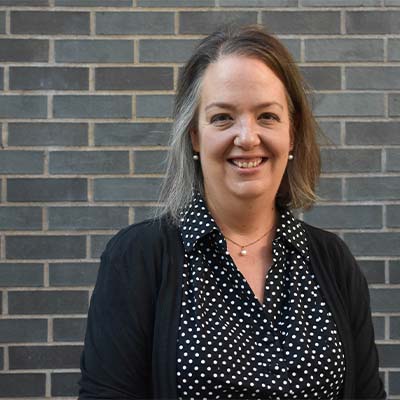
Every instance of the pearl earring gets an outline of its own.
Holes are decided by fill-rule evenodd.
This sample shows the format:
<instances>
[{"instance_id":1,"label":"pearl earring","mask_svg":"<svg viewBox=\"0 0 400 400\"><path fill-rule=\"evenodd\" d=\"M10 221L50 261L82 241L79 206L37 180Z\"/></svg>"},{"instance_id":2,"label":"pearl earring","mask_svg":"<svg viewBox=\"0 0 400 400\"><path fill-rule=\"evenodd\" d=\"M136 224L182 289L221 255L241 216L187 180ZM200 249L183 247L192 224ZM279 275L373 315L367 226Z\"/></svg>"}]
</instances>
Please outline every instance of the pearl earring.
<instances>
[{"instance_id":1,"label":"pearl earring","mask_svg":"<svg viewBox=\"0 0 400 400\"><path fill-rule=\"evenodd\" d=\"M293 160L294 159L294 155L293 154L289 154L288 158L289 160Z\"/></svg>"},{"instance_id":2,"label":"pearl earring","mask_svg":"<svg viewBox=\"0 0 400 400\"><path fill-rule=\"evenodd\" d=\"M198 161L199 159L199 155L197 154L193 154L193 160Z\"/></svg>"}]
</instances>

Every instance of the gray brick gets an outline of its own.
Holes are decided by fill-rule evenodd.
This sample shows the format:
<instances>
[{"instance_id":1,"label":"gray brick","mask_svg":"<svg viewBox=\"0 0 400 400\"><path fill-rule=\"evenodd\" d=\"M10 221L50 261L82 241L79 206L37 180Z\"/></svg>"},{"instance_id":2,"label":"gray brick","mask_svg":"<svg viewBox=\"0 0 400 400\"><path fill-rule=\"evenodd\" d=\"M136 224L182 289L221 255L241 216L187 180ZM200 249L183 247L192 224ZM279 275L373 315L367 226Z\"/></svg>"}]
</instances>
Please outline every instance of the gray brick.
<instances>
[{"instance_id":1,"label":"gray brick","mask_svg":"<svg viewBox=\"0 0 400 400\"><path fill-rule=\"evenodd\" d=\"M86 240L85 236L6 236L6 255L8 259L78 259L85 258L86 254Z\"/></svg>"},{"instance_id":2,"label":"gray brick","mask_svg":"<svg viewBox=\"0 0 400 400\"><path fill-rule=\"evenodd\" d=\"M399 237L399 233L385 232L374 233L364 232L362 233L345 233L344 238L355 256L400 256ZM399 304L398 300L398 299L396 304ZM400 296L400 289L399 294Z\"/></svg>"},{"instance_id":3,"label":"gray brick","mask_svg":"<svg viewBox=\"0 0 400 400\"><path fill-rule=\"evenodd\" d=\"M166 151L136 151L134 154L134 170L136 174L147 173L155 173L160 174L165 172L165 167Z\"/></svg>"},{"instance_id":4,"label":"gray brick","mask_svg":"<svg viewBox=\"0 0 400 400\"><path fill-rule=\"evenodd\" d=\"M325 61L338 62L361 61L383 61L383 40L379 39L367 39L342 38L338 39L305 39L305 59L308 61Z\"/></svg>"},{"instance_id":5,"label":"gray brick","mask_svg":"<svg viewBox=\"0 0 400 400\"><path fill-rule=\"evenodd\" d=\"M55 58L57 62L82 63L125 63L133 62L133 52L134 48L133 41L129 40L55 40Z\"/></svg>"},{"instance_id":6,"label":"gray brick","mask_svg":"<svg viewBox=\"0 0 400 400\"><path fill-rule=\"evenodd\" d=\"M126 145L130 146L143 145L155 146L160 145L167 145L171 129L171 123L117 123L113 124L109 123L103 123L101 124L95 124L95 144L98 146L119 146Z\"/></svg>"},{"instance_id":7,"label":"gray brick","mask_svg":"<svg viewBox=\"0 0 400 400\"><path fill-rule=\"evenodd\" d=\"M378 260L358 260L358 263L362 270L369 284L380 283L385 283L385 270L384 261Z\"/></svg>"},{"instance_id":8,"label":"gray brick","mask_svg":"<svg viewBox=\"0 0 400 400\"><path fill-rule=\"evenodd\" d=\"M339 7L343 7L347 6L351 7L364 6L381 6L381 0L300 0L302 6L312 7L313 6L333 7L337 6Z\"/></svg>"},{"instance_id":9,"label":"gray brick","mask_svg":"<svg viewBox=\"0 0 400 400\"><path fill-rule=\"evenodd\" d=\"M27 6L31 7L36 6L48 6L49 4L49 0L0 0L0 6Z\"/></svg>"},{"instance_id":10,"label":"gray brick","mask_svg":"<svg viewBox=\"0 0 400 400\"><path fill-rule=\"evenodd\" d=\"M88 144L88 125L85 123L55 123L51 122L33 123L8 123L8 144L11 146L84 146Z\"/></svg>"},{"instance_id":11,"label":"gray brick","mask_svg":"<svg viewBox=\"0 0 400 400\"><path fill-rule=\"evenodd\" d=\"M0 33L3 34L5 33L5 12L0 12Z\"/></svg>"},{"instance_id":12,"label":"gray brick","mask_svg":"<svg viewBox=\"0 0 400 400\"><path fill-rule=\"evenodd\" d=\"M387 226L393 228L400 228L400 205L387 205L387 209L386 216Z\"/></svg>"},{"instance_id":13,"label":"gray brick","mask_svg":"<svg viewBox=\"0 0 400 400\"><path fill-rule=\"evenodd\" d=\"M391 61L400 61L400 39L388 39L388 60Z\"/></svg>"},{"instance_id":14,"label":"gray brick","mask_svg":"<svg viewBox=\"0 0 400 400\"><path fill-rule=\"evenodd\" d=\"M180 20L180 34L207 34L217 29L222 24L231 24L240 25L255 24L257 21L257 13L250 11L235 12L217 11L200 11L194 12L188 11L190 12L182 12L179 14Z\"/></svg>"},{"instance_id":15,"label":"gray brick","mask_svg":"<svg viewBox=\"0 0 400 400\"><path fill-rule=\"evenodd\" d=\"M49 281L51 286L93 286L96 280L98 268L98 263L51 263L49 267Z\"/></svg>"},{"instance_id":16,"label":"gray brick","mask_svg":"<svg viewBox=\"0 0 400 400\"><path fill-rule=\"evenodd\" d=\"M386 152L386 170L389 171L396 171L394 172L400 171L400 149L396 149L392 148L394 149L387 149Z\"/></svg>"},{"instance_id":17,"label":"gray brick","mask_svg":"<svg viewBox=\"0 0 400 400\"><path fill-rule=\"evenodd\" d=\"M47 100L46 96L35 96L13 95L5 95L0 97L0 118L47 118ZM1 48L1 42L0 45Z\"/></svg>"},{"instance_id":18,"label":"gray brick","mask_svg":"<svg viewBox=\"0 0 400 400\"><path fill-rule=\"evenodd\" d=\"M137 0L136 2L138 7L147 7L145 8L155 7L159 8L166 7L170 8L171 7L186 7L184 8L192 7L196 8L201 7L215 6L215 0L201 0L199 3L199 0L168 0L167 2L164 0Z\"/></svg>"},{"instance_id":19,"label":"gray brick","mask_svg":"<svg viewBox=\"0 0 400 400\"><path fill-rule=\"evenodd\" d=\"M78 387L78 382L80 377L80 373L69 373L65 372L61 373L51 373L51 396L72 396L76 397L78 393L79 388Z\"/></svg>"},{"instance_id":20,"label":"gray brick","mask_svg":"<svg viewBox=\"0 0 400 400\"><path fill-rule=\"evenodd\" d=\"M393 260L389 261L389 269L390 283L397 284L399 284L400 282L400 260Z\"/></svg>"},{"instance_id":21,"label":"gray brick","mask_svg":"<svg viewBox=\"0 0 400 400\"><path fill-rule=\"evenodd\" d=\"M137 223L154 217L155 207L148 207L145 206L141 207L135 207L134 210L134 215L135 217L134 222Z\"/></svg>"},{"instance_id":22,"label":"gray brick","mask_svg":"<svg viewBox=\"0 0 400 400\"><path fill-rule=\"evenodd\" d=\"M341 179L335 178L321 178L318 183L317 192L318 196L320 197L322 201L333 201L342 199L342 188Z\"/></svg>"},{"instance_id":23,"label":"gray brick","mask_svg":"<svg viewBox=\"0 0 400 400\"><path fill-rule=\"evenodd\" d=\"M83 201L87 200L87 183L86 179L74 178L58 178L54 179L44 178L40 178L36 179L7 179L7 199L11 202L31 202L54 201Z\"/></svg>"},{"instance_id":24,"label":"gray brick","mask_svg":"<svg viewBox=\"0 0 400 400\"><path fill-rule=\"evenodd\" d=\"M341 74L340 67L320 67L306 66L300 68L302 74L308 84L312 89L317 90L333 90L341 88Z\"/></svg>"},{"instance_id":25,"label":"gray brick","mask_svg":"<svg viewBox=\"0 0 400 400\"><path fill-rule=\"evenodd\" d=\"M376 172L381 170L381 150L373 149L321 149L322 170L327 173L342 172Z\"/></svg>"},{"instance_id":26,"label":"gray brick","mask_svg":"<svg viewBox=\"0 0 400 400\"><path fill-rule=\"evenodd\" d=\"M394 121L371 122L346 122L346 144L353 145L400 145L400 122Z\"/></svg>"},{"instance_id":27,"label":"gray brick","mask_svg":"<svg viewBox=\"0 0 400 400\"><path fill-rule=\"evenodd\" d=\"M54 319L53 323L54 341L83 341L85 333L86 325L86 318L63 318L61 319Z\"/></svg>"},{"instance_id":28,"label":"gray brick","mask_svg":"<svg viewBox=\"0 0 400 400\"><path fill-rule=\"evenodd\" d=\"M0 160L0 174L42 174L44 166L44 153L40 151L22 151L6 150L2 150Z\"/></svg>"},{"instance_id":29,"label":"gray brick","mask_svg":"<svg viewBox=\"0 0 400 400\"><path fill-rule=\"evenodd\" d=\"M400 94L389 94L389 114L391 117L396 116L400 116Z\"/></svg>"},{"instance_id":30,"label":"gray brick","mask_svg":"<svg viewBox=\"0 0 400 400\"><path fill-rule=\"evenodd\" d=\"M380 200L398 200L400 183L400 177L357 177L353 178L345 178L346 191L348 200L371 200L375 201Z\"/></svg>"},{"instance_id":31,"label":"gray brick","mask_svg":"<svg viewBox=\"0 0 400 400\"><path fill-rule=\"evenodd\" d=\"M1 397L35 397L39 396L45 398L46 376L44 373L21 373L17 374L13 373L6 373L2 372L0 375L0 379Z\"/></svg>"},{"instance_id":32,"label":"gray brick","mask_svg":"<svg viewBox=\"0 0 400 400\"><path fill-rule=\"evenodd\" d=\"M51 207L48 209L49 227L50 230L84 230L103 229L101 230L118 229L128 224L128 207Z\"/></svg>"},{"instance_id":33,"label":"gray brick","mask_svg":"<svg viewBox=\"0 0 400 400\"><path fill-rule=\"evenodd\" d=\"M398 367L398 360L400 360L400 345L396 344L377 344L380 364L381 369L382 368L389 368L394 367L392 368Z\"/></svg>"},{"instance_id":34,"label":"gray brick","mask_svg":"<svg viewBox=\"0 0 400 400\"><path fill-rule=\"evenodd\" d=\"M161 40L147 39L145 40L140 40L139 45L139 56L140 62L159 62L163 63L167 62L182 63L188 60L199 41L198 40L182 39L165 39Z\"/></svg>"},{"instance_id":35,"label":"gray brick","mask_svg":"<svg viewBox=\"0 0 400 400\"><path fill-rule=\"evenodd\" d=\"M0 230L42 230L42 209L39 207L0 207Z\"/></svg>"},{"instance_id":36,"label":"gray brick","mask_svg":"<svg viewBox=\"0 0 400 400\"><path fill-rule=\"evenodd\" d=\"M387 392L391 395L399 395L400 393L400 372L393 371L389 371L389 386L390 390Z\"/></svg>"},{"instance_id":37,"label":"gray brick","mask_svg":"<svg viewBox=\"0 0 400 400\"><path fill-rule=\"evenodd\" d=\"M47 11L11 11L11 32L14 34L35 34L54 35L58 34L71 35L88 35L90 32L90 16L89 12Z\"/></svg>"},{"instance_id":38,"label":"gray brick","mask_svg":"<svg viewBox=\"0 0 400 400\"><path fill-rule=\"evenodd\" d=\"M279 38L290 53L295 61L300 62L301 60L301 41L297 39L287 39Z\"/></svg>"},{"instance_id":39,"label":"gray brick","mask_svg":"<svg viewBox=\"0 0 400 400\"><path fill-rule=\"evenodd\" d=\"M0 62L48 62L49 44L48 40L26 39L0 39Z\"/></svg>"},{"instance_id":40,"label":"gray brick","mask_svg":"<svg viewBox=\"0 0 400 400\"><path fill-rule=\"evenodd\" d=\"M346 14L346 32L352 34L393 34L400 33L400 12L391 10L389 11L348 11Z\"/></svg>"},{"instance_id":41,"label":"gray brick","mask_svg":"<svg viewBox=\"0 0 400 400\"><path fill-rule=\"evenodd\" d=\"M88 293L85 289L80 291L76 290L60 291L62 290L44 291L9 291L9 314L25 314L29 315L42 314L70 314L77 313L84 314L87 312L88 304ZM37 365L35 368L39 368ZM56 368L54 365L52 368Z\"/></svg>"},{"instance_id":42,"label":"gray brick","mask_svg":"<svg viewBox=\"0 0 400 400\"><path fill-rule=\"evenodd\" d=\"M129 173L129 155L128 151L55 151L49 153L49 171L53 174L116 174Z\"/></svg>"},{"instance_id":43,"label":"gray brick","mask_svg":"<svg viewBox=\"0 0 400 400\"><path fill-rule=\"evenodd\" d=\"M374 327L375 339L378 340L383 340L385 337L384 330L385 332L385 321L383 317L373 317L372 319Z\"/></svg>"},{"instance_id":44,"label":"gray brick","mask_svg":"<svg viewBox=\"0 0 400 400\"><path fill-rule=\"evenodd\" d=\"M54 98L54 118L61 118L132 118L132 100L131 96L115 95L111 96L105 95L56 95Z\"/></svg>"},{"instance_id":45,"label":"gray brick","mask_svg":"<svg viewBox=\"0 0 400 400\"><path fill-rule=\"evenodd\" d=\"M158 199L160 185L162 180L158 178L99 178L94 181L94 197L95 201L153 201Z\"/></svg>"},{"instance_id":46,"label":"gray brick","mask_svg":"<svg viewBox=\"0 0 400 400\"><path fill-rule=\"evenodd\" d=\"M219 5L223 7L294 7L298 5L298 0L219 0Z\"/></svg>"},{"instance_id":47,"label":"gray brick","mask_svg":"<svg viewBox=\"0 0 400 400\"><path fill-rule=\"evenodd\" d=\"M0 287L38 287L43 286L43 265L39 264L23 263L0 263Z\"/></svg>"},{"instance_id":48,"label":"gray brick","mask_svg":"<svg viewBox=\"0 0 400 400\"><path fill-rule=\"evenodd\" d=\"M0 319L0 343L5 343L9 342L13 343L36 342L47 342L47 319Z\"/></svg>"},{"instance_id":49,"label":"gray brick","mask_svg":"<svg viewBox=\"0 0 400 400\"><path fill-rule=\"evenodd\" d=\"M318 124L322 132L322 137L319 137L318 140L320 145L339 145L341 141L341 129L339 121L329 121L319 120Z\"/></svg>"},{"instance_id":50,"label":"gray brick","mask_svg":"<svg viewBox=\"0 0 400 400\"><path fill-rule=\"evenodd\" d=\"M400 317L390 317L390 338L393 339L400 339Z\"/></svg>"},{"instance_id":51,"label":"gray brick","mask_svg":"<svg viewBox=\"0 0 400 400\"><path fill-rule=\"evenodd\" d=\"M398 310L398 306L400 298L400 289L389 289L391 288L380 289L370 288L371 304L371 308L372 312L395 312Z\"/></svg>"},{"instance_id":52,"label":"gray brick","mask_svg":"<svg viewBox=\"0 0 400 400\"><path fill-rule=\"evenodd\" d=\"M173 89L173 69L170 67L104 67L102 68L96 68L96 90L168 90Z\"/></svg>"},{"instance_id":53,"label":"gray brick","mask_svg":"<svg viewBox=\"0 0 400 400\"><path fill-rule=\"evenodd\" d=\"M139 35L149 34L153 35L160 34L174 34L174 13L170 12L123 12L96 12L96 34L130 35L135 34Z\"/></svg>"},{"instance_id":54,"label":"gray brick","mask_svg":"<svg viewBox=\"0 0 400 400\"><path fill-rule=\"evenodd\" d=\"M106 245L113 235L111 234L109 235L91 235L90 240L91 238L91 257L94 258L100 258L100 257L106 246Z\"/></svg>"},{"instance_id":55,"label":"gray brick","mask_svg":"<svg viewBox=\"0 0 400 400\"><path fill-rule=\"evenodd\" d=\"M355 67L353 68L346 68L346 85L348 89L367 89L380 90L384 89L389 90L396 89L400 89L400 67Z\"/></svg>"},{"instance_id":56,"label":"gray brick","mask_svg":"<svg viewBox=\"0 0 400 400\"><path fill-rule=\"evenodd\" d=\"M361 224L362 228L380 228L382 225L382 210L381 206L353 206L337 205L331 206L326 205L324 206L316 206L309 212L305 213L304 220L309 223L323 228L336 229L359 228Z\"/></svg>"},{"instance_id":57,"label":"gray brick","mask_svg":"<svg viewBox=\"0 0 400 400\"><path fill-rule=\"evenodd\" d=\"M262 23L268 30L277 34L340 34L340 13L336 11L266 11L262 13Z\"/></svg>"},{"instance_id":58,"label":"gray brick","mask_svg":"<svg viewBox=\"0 0 400 400\"><path fill-rule=\"evenodd\" d=\"M172 118L174 99L174 95L138 95L136 99L136 113L137 117L154 118Z\"/></svg>"},{"instance_id":59,"label":"gray brick","mask_svg":"<svg viewBox=\"0 0 400 400\"><path fill-rule=\"evenodd\" d=\"M316 116L339 116L343 117L350 116L384 116L384 98L383 94L377 93L316 93L314 97L315 101L313 109Z\"/></svg>"},{"instance_id":60,"label":"gray brick","mask_svg":"<svg viewBox=\"0 0 400 400\"><path fill-rule=\"evenodd\" d=\"M87 90L89 87L89 72L88 68L53 67L10 67L10 89L14 90L18 89L23 90Z\"/></svg>"},{"instance_id":61,"label":"gray brick","mask_svg":"<svg viewBox=\"0 0 400 400\"><path fill-rule=\"evenodd\" d=\"M114 0L111 2L108 0L55 0L55 5L65 7L69 6L76 7L132 7L132 0Z\"/></svg>"},{"instance_id":62,"label":"gray brick","mask_svg":"<svg viewBox=\"0 0 400 400\"><path fill-rule=\"evenodd\" d=\"M13 346L9 347L9 360L10 370L23 369L50 369L79 368L79 362L82 346L70 345L60 346Z\"/></svg>"}]
</instances>

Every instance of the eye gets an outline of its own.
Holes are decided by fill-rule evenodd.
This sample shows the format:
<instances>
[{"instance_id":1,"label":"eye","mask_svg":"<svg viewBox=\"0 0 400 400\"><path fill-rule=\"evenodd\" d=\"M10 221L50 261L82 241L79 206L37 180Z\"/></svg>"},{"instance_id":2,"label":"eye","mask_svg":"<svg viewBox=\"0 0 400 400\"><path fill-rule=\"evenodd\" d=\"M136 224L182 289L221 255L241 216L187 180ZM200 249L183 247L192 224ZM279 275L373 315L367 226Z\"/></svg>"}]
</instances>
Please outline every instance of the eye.
<instances>
[{"instance_id":1,"label":"eye","mask_svg":"<svg viewBox=\"0 0 400 400\"><path fill-rule=\"evenodd\" d=\"M279 116L273 113L262 113L259 118L263 120L270 121L276 120L275 121L279 122L280 120Z\"/></svg>"},{"instance_id":2,"label":"eye","mask_svg":"<svg viewBox=\"0 0 400 400\"><path fill-rule=\"evenodd\" d=\"M231 116L229 114L225 114L221 113L222 114L217 114L211 117L211 123L221 124L228 121L232 120Z\"/></svg>"}]
</instances>

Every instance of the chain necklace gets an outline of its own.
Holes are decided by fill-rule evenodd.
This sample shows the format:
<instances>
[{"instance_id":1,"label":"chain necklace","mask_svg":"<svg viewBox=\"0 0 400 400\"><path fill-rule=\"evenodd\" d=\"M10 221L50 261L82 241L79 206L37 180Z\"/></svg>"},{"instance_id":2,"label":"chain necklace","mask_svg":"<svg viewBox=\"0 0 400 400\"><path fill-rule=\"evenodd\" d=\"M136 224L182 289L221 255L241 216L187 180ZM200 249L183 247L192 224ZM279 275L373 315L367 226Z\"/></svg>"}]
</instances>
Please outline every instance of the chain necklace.
<instances>
[{"instance_id":1,"label":"chain necklace","mask_svg":"<svg viewBox=\"0 0 400 400\"><path fill-rule=\"evenodd\" d=\"M258 242L262 239L269 233L273 230L275 226L271 226L273 227L265 233L259 238L254 241L244 245L242 245L229 238L225 235L224 235L227 240L231 242L237 246L241 248L240 253L241 256L246 256L247 254L246 246L247 247L248 247Z\"/></svg>"}]
</instances>

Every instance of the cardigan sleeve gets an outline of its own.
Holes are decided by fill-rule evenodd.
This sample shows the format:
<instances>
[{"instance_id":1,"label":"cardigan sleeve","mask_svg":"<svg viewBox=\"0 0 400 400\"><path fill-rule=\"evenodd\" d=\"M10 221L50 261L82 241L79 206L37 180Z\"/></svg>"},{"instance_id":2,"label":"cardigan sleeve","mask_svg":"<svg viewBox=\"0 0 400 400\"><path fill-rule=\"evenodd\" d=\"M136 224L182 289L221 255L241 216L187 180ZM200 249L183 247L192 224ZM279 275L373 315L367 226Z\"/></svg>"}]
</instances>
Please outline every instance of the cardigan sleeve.
<instances>
[{"instance_id":1,"label":"cardigan sleeve","mask_svg":"<svg viewBox=\"0 0 400 400\"><path fill-rule=\"evenodd\" d=\"M354 390L355 398L370 399L381 399L386 397L382 382L379 376L379 362L377 349L375 344L374 331L371 315L369 291L366 279L356 261L347 246L343 244L342 252L344 252L342 260L346 260L349 264L347 280L347 303L349 306L349 313L354 346L355 374Z\"/></svg>"},{"instance_id":2,"label":"cardigan sleeve","mask_svg":"<svg viewBox=\"0 0 400 400\"><path fill-rule=\"evenodd\" d=\"M148 267L154 255L146 253L146 235L141 235L141 229L134 226L120 232L111 240L102 255L99 271L89 308L84 347L81 357L81 373L79 399L130 399L151 397L151 367L153 324L153 315L156 287L154 268Z\"/></svg>"}]
</instances>

